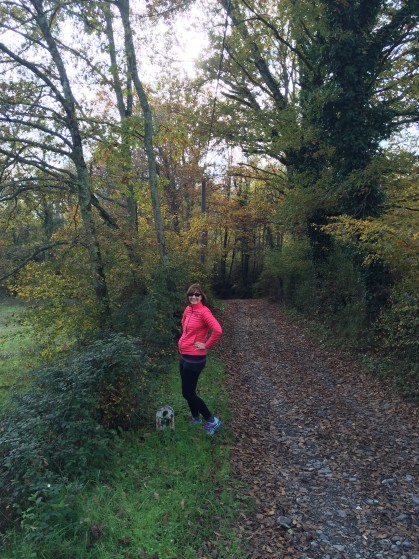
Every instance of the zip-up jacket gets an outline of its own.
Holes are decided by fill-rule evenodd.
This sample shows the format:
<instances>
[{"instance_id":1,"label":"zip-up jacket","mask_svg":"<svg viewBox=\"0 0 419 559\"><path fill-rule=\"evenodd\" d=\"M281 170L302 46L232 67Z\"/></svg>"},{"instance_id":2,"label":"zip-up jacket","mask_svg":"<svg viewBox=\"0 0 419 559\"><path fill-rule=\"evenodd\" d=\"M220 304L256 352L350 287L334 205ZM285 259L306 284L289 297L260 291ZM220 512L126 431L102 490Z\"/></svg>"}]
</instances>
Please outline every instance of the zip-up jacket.
<instances>
[{"instance_id":1,"label":"zip-up jacket","mask_svg":"<svg viewBox=\"0 0 419 559\"><path fill-rule=\"evenodd\" d=\"M205 306L201 301L194 305L189 304L184 311L181 323L182 325L182 334L179 340L178 345L180 354L202 356L206 355L206 350L214 346L222 334L222 327L212 314L209 308ZM205 343L206 349L201 350L192 345L197 341ZM208 337L209 331L211 335Z\"/></svg>"}]
</instances>

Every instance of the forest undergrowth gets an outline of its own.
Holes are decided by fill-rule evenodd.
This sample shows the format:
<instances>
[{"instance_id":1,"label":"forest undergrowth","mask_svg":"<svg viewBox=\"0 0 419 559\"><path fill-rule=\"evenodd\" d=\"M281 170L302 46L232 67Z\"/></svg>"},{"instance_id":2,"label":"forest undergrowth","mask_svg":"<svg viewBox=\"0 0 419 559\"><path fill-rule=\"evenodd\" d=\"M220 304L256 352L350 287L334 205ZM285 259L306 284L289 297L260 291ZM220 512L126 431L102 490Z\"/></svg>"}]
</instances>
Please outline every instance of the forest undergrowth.
<instances>
[{"instance_id":1,"label":"forest undergrowth","mask_svg":"<svg viewBox=\"0 0 419 559\"><path fill-rule=\"evenodd\" d=\"M191 427L185 406L181 398L176 362L166 373L144 423L137 431L126 432L115 438L109 448L109 455L90 477L85 475L71 480L62 479L62 485L46 500L40 492L30 495L26 510L21 510L17 526L3 535L2 559L43 558L77 559L98 558L102 559L139 557L146 559L192 559L198 557L243 558L236 539L231 537L231 530L236 521L240 501L236 499L238 484L232 482L230 476L230 434L228 416L227 395L223 387L223 366L215 357L208 365L201 387L209 401L216 403L227 425L216 439L209 438L202 428ZM156 408L164 403L172 405L176 411L175 430L156 431L154 423Z\"/></svg>"},{"instance_id":2,"label":"forest undergrowth","mask_svg":"<svg viewBox=\"0 0 419 559\"><path fill-rule=\"evenodd\" d=\"M224 331L219 352L211 353L199 386L205 398L223 420L223 427L212 439L199 428L189 426L187 409L181 395L176 360L166 366L148 370L159 381L148 387L149 397L137 400L143 411L138 425L128 430L111 428L114 417L101 402L102 419L109 427L103 431L86 417L83 429L97 429L97 445L80 446L74 434L71 415L64 418L70 431L54 438L63 415L58 407L56 417L46 411L51 400L48 387L43 399L35 390L36 409L53 422L53 429L39 416L31 423L22 416L23 432L15 452L23 454L29 474L20 473L21 484L15 485L16 499L5 491L5 477L1 480L2 497L13 510L14 525L3 532L1 559L53 559L85 559L138 558L147 559L262 559L274 557L285 559L419 559L417 532L419 493L415 472L418 466L417 407L396 395L388 382L373 377L343 348L332 347L326 332L298 322L269 299L226 301L218 311ZM110 369L100 363L120 363L112 373L126 376L132 362L125 357L132 341L118 338L101 342L67 365L65 376L58 366L45 369L33 386L44 391L49 378L60 385L73 375L83 387L92 373L108 378ZM175 430L155 431L154 418L158 406L170 403L176 412ZM73 466L83 459L84 468L75 469L64 461L73 444L76 453ZM49 434L46 443L25 430L33 424L38 433ZM2 438L8 433L7 408L2 418ZM3 475L11 458L3 453L2 458ZM90 364L85 377L80 374L82 362ZM56 450L48 456L44 453L51 447ZM107 391L109 402L115 394Z\"/></svg>"}]
</instances>

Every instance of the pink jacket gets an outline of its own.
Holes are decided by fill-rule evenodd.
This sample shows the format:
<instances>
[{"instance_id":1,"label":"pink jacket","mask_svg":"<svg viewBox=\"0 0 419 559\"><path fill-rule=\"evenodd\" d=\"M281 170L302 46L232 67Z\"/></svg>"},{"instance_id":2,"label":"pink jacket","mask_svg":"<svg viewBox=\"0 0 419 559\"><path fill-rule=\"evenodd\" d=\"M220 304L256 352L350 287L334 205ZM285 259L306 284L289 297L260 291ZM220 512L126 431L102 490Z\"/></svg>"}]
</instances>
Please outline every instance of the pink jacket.
<instances>
[{"instance_id":1,"label":"pink jacket","mask_svg":"<svg viewBox=\"0 0 419 559\"><path fill-rule=\"evenodd\" d=\"M193 355L201 356L206 355L206 350L214 346L222 334L222 329L219 323L212 314L209 308L200 302L195 305L189 304L184 311L182 319L182 334L179 340L178 345L180 354ZM197 341L206 343L206 349L201 350L192 345ZM208 338L209 330L211 333Z\"/></svg>"}]
</instances>

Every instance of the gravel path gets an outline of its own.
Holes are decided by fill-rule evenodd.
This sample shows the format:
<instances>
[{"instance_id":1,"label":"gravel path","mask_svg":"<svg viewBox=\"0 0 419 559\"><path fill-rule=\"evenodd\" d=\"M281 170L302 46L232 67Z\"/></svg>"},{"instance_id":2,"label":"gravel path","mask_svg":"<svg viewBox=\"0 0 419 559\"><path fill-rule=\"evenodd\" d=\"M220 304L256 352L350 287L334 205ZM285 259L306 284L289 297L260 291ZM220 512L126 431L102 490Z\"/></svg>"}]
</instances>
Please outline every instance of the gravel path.
<instances>
[{"instance_id":1,"label":"gravel path","mask_svg":"<svg viewBox=\"0 0 419 559\"><path fill-rule=\"evenodd\" d=\"M307 338L283 316L276 305L266 300L229 301L221 319L225 331L220 343L233 404L235 443L233 451L233 467L236 477L244 483L244 499L250 498L256 505L250 513L244 506L238 533L250 559L419 559L419 411L417 407L404 403L381 383L373 379L343 356L323 349L314 341Z\"/></svg>"}]
</instances>

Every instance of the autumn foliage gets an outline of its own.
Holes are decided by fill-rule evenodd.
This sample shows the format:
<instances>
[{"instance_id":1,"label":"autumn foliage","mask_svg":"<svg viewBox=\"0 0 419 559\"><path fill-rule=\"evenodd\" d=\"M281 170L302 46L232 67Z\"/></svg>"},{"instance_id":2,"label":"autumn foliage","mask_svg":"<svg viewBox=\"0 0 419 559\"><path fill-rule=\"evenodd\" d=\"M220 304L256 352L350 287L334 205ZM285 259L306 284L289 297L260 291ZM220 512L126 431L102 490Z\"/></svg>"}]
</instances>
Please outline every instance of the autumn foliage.
<instances>
[{"instance_id":1,"label":"autumn foliage","mask_svg":"<svg viewBox=\"0 0 419 559\"><path fill-rule=\"evenodd\" d=\"M4 43L0 48L3 71L0 92L2 109L0 207L0 274L11 293L28 301L28 318L40 340L43 357L49 358L76 343L92 342L101 333L114 330L138 334L153 350L172 346L182 292L191 281L202 280L220 297L272 296L325 323L361 351L382 354L410 363L417 350L415 335L417 308L417 155L410 140L417 122L417 13L412 2L266 2L261 5L238 0L207 3L201 17L214 22L207 48L193 78L175 63L176 41L172 39L176 14L187 11L190 2L148 2L142 7L117 0L105 10L95 2L76 3L75 10L56 2L56 10L28 11L27 21L9 4L2 7L2 26L15 36L12 50ZM164 34L166 63L146 49L155 22L171 22ZM149 82L139 61L148 59L156 74ZM22 79L13 79L18 66ZM64 26L71 20L71 34Z\"/></svg>"}]
</instances>

